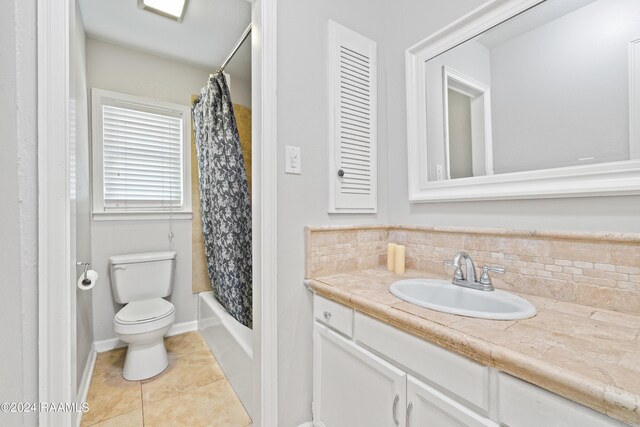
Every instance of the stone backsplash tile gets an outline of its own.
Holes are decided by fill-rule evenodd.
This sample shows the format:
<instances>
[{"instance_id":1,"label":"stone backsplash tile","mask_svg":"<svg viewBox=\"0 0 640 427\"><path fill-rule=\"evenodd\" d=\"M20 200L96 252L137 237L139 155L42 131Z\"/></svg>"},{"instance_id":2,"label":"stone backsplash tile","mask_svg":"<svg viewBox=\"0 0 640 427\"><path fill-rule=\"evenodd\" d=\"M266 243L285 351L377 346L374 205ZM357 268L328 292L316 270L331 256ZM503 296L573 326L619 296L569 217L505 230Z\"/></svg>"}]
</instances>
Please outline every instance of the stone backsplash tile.
<instances>
[{"instance_id":1,"label":"stone backsplash tile","mask_svg":"<svg viewBox=\"0 0 640 427\"><path fill-rule=\"evenodd\" d=\"M386 262L386 250L389 239L389 231L387 227L366 227L359 228L347 227L325 228L305 228L305 276L308 278L372 268Z\"/></svg>"},{"instance_id":2,"label":"stone backsplash tile","mask_svg":"<svg viewBox=\"0 0 640 427\"><path fill-rule=\"evenodd\" d=\"M570 233L509 230L499 229L414 227L398 226L313 227L306 229L306 277L310 278L365 269L386 264L386 245L390 242L406 245L406 267L436 274L453 274L452 268L443 265L443 261L452 259L456 252L463 250L469 253L479 269L484 265L505 267L505 275L492 274L495 287L533 295L640 315L640 234Z\"/></svg>"}]
</instances>

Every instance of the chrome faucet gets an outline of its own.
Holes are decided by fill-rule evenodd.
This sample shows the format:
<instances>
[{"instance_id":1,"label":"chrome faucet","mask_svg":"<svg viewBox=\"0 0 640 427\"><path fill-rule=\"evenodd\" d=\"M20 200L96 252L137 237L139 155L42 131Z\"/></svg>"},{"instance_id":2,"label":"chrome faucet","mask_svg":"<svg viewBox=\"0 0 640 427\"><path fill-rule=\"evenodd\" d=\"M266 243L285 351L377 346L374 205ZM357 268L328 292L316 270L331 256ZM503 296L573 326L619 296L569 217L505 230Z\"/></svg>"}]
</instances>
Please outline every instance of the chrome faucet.
<instances>
[{"instance_id":1,"label":"chrome faucet","mask_svg":"<svg viewBox=\"0 0 640 427\"><path fill-rule=\"evenodd\" d=\"M453 264L456 268L456 273L459 273L461 275L458 280L463 281L474 283L476 282L476 274L475 267L473 261L468 253L462 251L455 254L453 260ZM464 262L466 267L466 276L462 270L461 262Z\"/></svg>"},{"instance_id":2,"label":"chrome faucet","mask_svg":"<svg viewBox=\"0 0 640 427\"><path fill-rule=\"evenodd\" d=\"M475 267L472 259L469 254L461 250L460 252L456 253L452 261L444 261L444 265L452 266L456 268L452 282L453 285L460 286L477 290L488 291L493 291L494 289L491 279L489 275L489 271L500 273L504 273L505 269L501 267L493 267L483 266L483 272L478 282ZM463 270L462 261L465 264L466 274Z\"/></svg>"}]
</instances>

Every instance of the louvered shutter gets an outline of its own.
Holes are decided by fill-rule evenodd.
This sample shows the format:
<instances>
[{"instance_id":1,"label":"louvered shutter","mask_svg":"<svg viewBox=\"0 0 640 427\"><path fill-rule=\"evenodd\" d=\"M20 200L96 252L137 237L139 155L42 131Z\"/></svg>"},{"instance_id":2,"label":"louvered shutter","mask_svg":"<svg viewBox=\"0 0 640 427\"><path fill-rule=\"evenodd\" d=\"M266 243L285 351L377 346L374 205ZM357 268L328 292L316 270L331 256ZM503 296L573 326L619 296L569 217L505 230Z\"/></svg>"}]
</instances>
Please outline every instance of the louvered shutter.
<instances>
[{"instance_id":1,"label":"louvered shutter","mask_svg":"<svg viewBox=\"0 0 640 427\"><path fill-rule=\"evenodd\" d=\"M377 212L377 165L376 62L376 43L365 37L332 21L329 21L329 51L330 135L330 212Z\"/></svg>"},{"instance_id":2,"label":"louvered shutter","mask_svg":"<svg viewBox=\"0 0 640 427\"><path fill-rule=\"evenodd\" d=\"M104 210L127 210L168 209L182 206L182 189L183 165L182 118L180 114L175 112L151 111L141 106L103 105L102 116L102 127Z\"/></svg>"}]
</instances>

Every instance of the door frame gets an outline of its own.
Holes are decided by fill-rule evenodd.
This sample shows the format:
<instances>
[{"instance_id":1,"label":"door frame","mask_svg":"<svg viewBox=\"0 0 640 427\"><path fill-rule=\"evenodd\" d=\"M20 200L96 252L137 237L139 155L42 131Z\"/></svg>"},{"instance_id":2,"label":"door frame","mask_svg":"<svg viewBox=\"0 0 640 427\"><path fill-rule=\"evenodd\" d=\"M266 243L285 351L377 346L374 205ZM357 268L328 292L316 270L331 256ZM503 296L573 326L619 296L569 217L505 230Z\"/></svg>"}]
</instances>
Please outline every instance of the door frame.
<instances>
[{"instance_id":1,"label":"door frame","mask_svg":"<svg viewBox=\"0 0 640 427\"><path fill-rule=\"evenodd\" d=\"M449 102L448 89L453 90L472 99L472 168L474 173L476 172L476 164L481 160L484 166L484 175L493 175L493 157L492 128L490 87L448 66L443 66L442 72L443 76L443 114L445 149L445 162L447 169L447 177L451 180L451 165L449 131ZM474 149L479 145L477 138L479 132L476 126L482 123L482 160L473 154ZM481 109L482 113L481 122L476 121L474 126L473 121L474 110ZM458 86L450 86L448 81L453 81Z\"/></svg>"},{"instance_id":2,"label":"door frame","mask_svg":"<svg viewBox=\"0 0 640 427\"><path fill-rule=\"evenodd\" d=\"M39 402L75 402L75 355L71 353L75 347L74 333L75 311L72 300L74 289L71 272L70 187L69 165L70 159L69 142L69 108L70 102L69 83L70 0L37 0L38 77L38 293L39 317L38 322ZM68 412L45 412L39 414L39 426L72 426L72 414Z\"/></svg>"},{"instance_id":3,"label":"door frame","mask_svg":"<svg viewBox=\"0 0 640 427\"><path fill-rule=\"evenodd\" d=\"M71 14L74 10L75 0L37 0L38 78L38 236L39 241L38 264L38 332L39 402L75 403L75 334L75 305L71 294L75 294L75 268L71 259L70 218L70 153L69 149L70 55ZM252 56L254 63L252 74L253 92L253 132L258 148L254 152L253 189L256 196L253 209L254 242L254 388L259 405L256 415L255 425L264 427L277 426L277 324L276 320L277 236L277 187L276 42L276 0L252 0ZM74 414L65 412L44 412L39 414L39 426L71 426Z\"/></svg>"},{"instance_id":4,"label":"door frame","mask_svg":"<svg viewBox=\"0 0 640 427\"><path fill-rule=\"evenodd\" d=\"M277 33L277 0L252 0L252 137L252 179L253 292L253 402L259 403L254 415L254 425L265 427L278 427L277 311L277 124Z\"/></svg>"}]
</instances>

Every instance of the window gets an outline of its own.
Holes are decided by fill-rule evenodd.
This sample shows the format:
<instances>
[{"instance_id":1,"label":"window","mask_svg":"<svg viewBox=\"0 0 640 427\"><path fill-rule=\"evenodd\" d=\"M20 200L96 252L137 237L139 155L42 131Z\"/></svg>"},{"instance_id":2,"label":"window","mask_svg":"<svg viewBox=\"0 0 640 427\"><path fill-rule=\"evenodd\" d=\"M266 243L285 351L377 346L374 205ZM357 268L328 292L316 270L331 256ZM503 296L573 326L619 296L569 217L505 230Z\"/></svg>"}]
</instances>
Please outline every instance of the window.
<instances>
[{"instance_id":1,"label":"window","mask_svg":"<svg viewBox=\"0 0 640 427\"><path fill-rule=\"evenodd\" d=\"M190 107L100 90L92 89L93 205L95 219L130 219L134 217L142 219L167 217L171 215L190 217L191 208L189 139L190 135Z\"/></svg>"}]
</instances>

